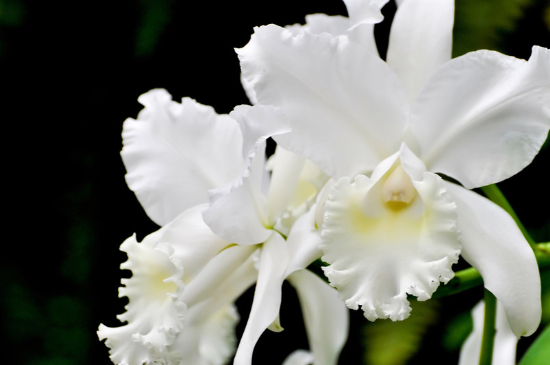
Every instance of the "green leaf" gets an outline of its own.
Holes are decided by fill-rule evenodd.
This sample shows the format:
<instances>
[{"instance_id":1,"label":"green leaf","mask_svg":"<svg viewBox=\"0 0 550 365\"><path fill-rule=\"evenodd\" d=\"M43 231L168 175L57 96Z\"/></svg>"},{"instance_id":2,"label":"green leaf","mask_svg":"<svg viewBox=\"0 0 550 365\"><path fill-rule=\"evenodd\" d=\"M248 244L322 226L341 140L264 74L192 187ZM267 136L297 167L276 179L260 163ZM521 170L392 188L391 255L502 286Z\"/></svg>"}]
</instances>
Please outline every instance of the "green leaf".
<instances>
[{"instance_id":1,"label":"green leaf","mask_svg":"<svg viewBox=\"0 0 550 365\"><path fill-rule=\"evenodd\" d=\"M456 2L455 23L453 35L453 57L459 56L471 51L482 49L488 49L499 50L499 42L503 40L502 33L513 31L517 23L523 14L525 6L530 4L530 0L486 0L482 1L476 0L462 0Z\"/></svg>"},{"instance_id":2,"label":"green leaf","mask_svg":"<svg viewBox=\"0 0 550 365\"><path fill-rule=\"evenodd\" d=\"M420 347L423 338L429 327L437 321L438 317L438 301L433 299L425 302L421 302L415 301L410 303L412 308L411 316L407 319L403 321L393 322L389 320L380 320L366 324L363 331L365 348L365 363L368 365L400 365L405 364L410 358L416 354Z\"/></svg>"},{"instance_id":3,"label":"green leaf","mask_svg":"<svg viewBox=\"0 0 550 365\"><path fill-rule=\"evenodd\" d=\"M466 311L461 313L452 319L446 327L442 341L443 347L450 352L457 351L460 349L463 343L471 332L473 331L473 321L471 311Z\"/></svg>"},{"instance_id":4,"label":"green leaf","mask_svg":"<svg viewBox=\"0 0 550 365\"><path fill-rule=\"evenodd\" d=\"M550 358L550 326L547 326L541 335L537 339L529 348L525 354L520 361L519 365L547 365Z\"/></svg>"}]
</instances>

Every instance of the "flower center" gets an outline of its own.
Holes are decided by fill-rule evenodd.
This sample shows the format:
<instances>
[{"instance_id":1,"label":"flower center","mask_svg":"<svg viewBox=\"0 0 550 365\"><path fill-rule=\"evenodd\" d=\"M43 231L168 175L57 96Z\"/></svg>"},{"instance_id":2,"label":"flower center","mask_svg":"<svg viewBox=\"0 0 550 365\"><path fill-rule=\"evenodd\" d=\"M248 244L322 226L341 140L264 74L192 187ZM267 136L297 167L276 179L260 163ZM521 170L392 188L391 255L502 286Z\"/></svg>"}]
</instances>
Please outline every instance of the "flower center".
<instances>
[{"instance_id":1,"label":"flower center","mask_svg":"<svg viewBox=\"0 0 550 365\"><path fill-rule=\"evenodd\" d=\"M416 190L411 180L400 164L399 164L387 178L382 188L382 195L385 202L391 206L396 204L394 203L401 203L408 204L416 197Z\"/></svg>"}]
</instances>

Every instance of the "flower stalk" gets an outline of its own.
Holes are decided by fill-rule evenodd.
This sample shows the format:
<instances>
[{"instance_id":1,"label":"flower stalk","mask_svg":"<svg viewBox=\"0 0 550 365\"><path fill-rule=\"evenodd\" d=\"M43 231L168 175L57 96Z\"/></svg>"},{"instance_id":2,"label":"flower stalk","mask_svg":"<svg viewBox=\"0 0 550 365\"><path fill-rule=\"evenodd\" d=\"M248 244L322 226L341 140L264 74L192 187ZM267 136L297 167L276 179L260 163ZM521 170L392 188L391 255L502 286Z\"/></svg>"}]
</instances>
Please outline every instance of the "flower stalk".
<instances>
[{"instance_id":1,"label":"flower stalk","mask_svg":"<svg viewBox=\"0 0 550 365\"><path fill-rule=\"evenodd\" d=\"M481 349L479 361L479 365L491 365L493 356L494 341L496 332L495 326L496 322L496 299L494 295L489 291L485 288L484 300L485 304L484 315L484 324L482 338Z\"/></svg>"}]
</instances>

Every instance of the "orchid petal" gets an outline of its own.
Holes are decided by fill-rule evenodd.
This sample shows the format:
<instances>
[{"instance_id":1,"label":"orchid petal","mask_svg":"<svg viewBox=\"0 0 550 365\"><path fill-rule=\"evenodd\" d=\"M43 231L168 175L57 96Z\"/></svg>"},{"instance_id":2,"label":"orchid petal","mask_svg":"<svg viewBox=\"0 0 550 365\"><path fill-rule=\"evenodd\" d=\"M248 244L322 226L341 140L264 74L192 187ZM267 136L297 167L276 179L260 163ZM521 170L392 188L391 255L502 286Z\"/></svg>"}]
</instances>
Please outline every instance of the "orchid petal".
<instances>
[{"instance_id":1,"label":"orchid petal","mask_svg":"<svg viewBox=\"0 0 550 365\"><path fill-rule=\"evenodd\" d=\"M184 329L184 316L189 321L184 295L188 285L205 266L207 262L228 244L212 233L200 219L204 206L198 206L190 209L180 215L172 222L144 238L140 244L133 235L121 245L121 250L128 254L128 260L121 265L121 269L132 270L132 278L120 280L124 286L119 289L119 297L127 296L129 300L125 313L118 316L119 320L128 324L115 328L111 328L101 325L98 332L100 339L106 339L106 345L110 348L111 359L117 364L137 365L158 360L175 361L181 357L183 349L172 349L172 345L180 332Z\"/></svg>"},{"instance_id":2,"label":"orchid petal","mask_svg":"<svg viewBox=\"0 0 550 365\"><path fill-rule=\"evenodd\" d=\"M176 335L183 327L182 319L185 313L186 307L181 298L181 294L184 289L183 283L179 278L183 272L183 267L176 261L171 261L169 256L161 250L155 249L155 240L147 236L142 243L138 243L134 234L121 245L121 250L128 254L128 261L121 265L121 269L131 269L133 274L130 279L120 279L124 286L119 288L119 297L129 297L129 303L125 306L126 312L118 316L119 321L128 323L120 327L110 328L103 325L99 326L98 335L101 340L106 339L106 344L110 349L110 358L116 364L124 364L135 365L153 361L158 358L177 359L179 354L168 351L168 347L174 342Z\"/></svg>"},{"instance_id":3,"label":"orchid petal","mask_svg":"<svg viewBox=\"0 0 550 365\"><path fill-rule=\"evenodd\" d=\"M379 55L374 37L374 25L381 22L383 20L383 16L381 12L382 7L389 1L387 0L344 0L349 14L351 25L348 31L348 36L350 40L363 46L375 55Z\"/></svg>"},{"instance_id":4,"label":"orchid petal","mask_svg":"<svg viewBox=\"0 0 550 365\"><path fill-rule=\"evenodd\" d=\"M419 91L426 81L438 68L451 59L452 41L452 33L454 14L454 0L408 0L398 7L392 24L387 55L387 63L399 77L410 102L414 101Z\"/></svg>"},{"instance_id":5,"label":"orchid petal","mask_svg":"<svg viewBox=\"0 0 550 365\"><path fill-rule=\"evenodd\" d=\"M314 261L322 256L322 252L320 248L322 241L320 231L316 229L314 219L316 209L315 205L305 214L298 218L294 224L286 241L290 257L290 261L287 270L286 276L291 275L293 272L304 269Z\"/></svg>"},{"instance_id":6,"label":"orchid petal","mask_svg":"<svg viewBox=\"0 0 550 365\"><path fill-rule=\"evenodd\" d=\"M496 332L494 340L494 346L493 351L492 364L497 365L516 365L516 351L518 339L512 331L506 319L506 315L502 306L497 301L496 326ZM484 302L482 301L476 305L472 311L473 323L474 326L473 331L468 337L462 346L459 359L459 365L466 365L475 364L479 362L480 351L482 339L484 316Z\"/></svg>"},{"instance_id":7,"label":"orchid petal","mask_svg":"<svg viewBox=\"0 0 550 365\"><path fill-rule=\"evenodd\" d=\"M201 321L192 321L186 320L184 329L178 334L177 340L170 347L175 351L179 350L180 354L179 361L173 364L213 365L221 365L226 364L235 351L237 340L235 334L235 328L239 319L239 315L234 305L228 305L212 313ZM191 309L188 314L193 320L194 314Z\"/></svg>"},{"instance_id":8,"label":"orchid petal","mask_svg":"<svg viewBox=\"0 0 550 365\"><path fill-rule=\"evenodd\" d=\"M336 365L341 351L348 337L349 321L349 314L347 308L338 297L337 292L316 275L307 270L300 270L293 273L288 279L291 284L295 287L299 298L306 327L309 342L315 360L314 365Z\"/></svg>"},{"instance_id":9,"label":"orchid petal","mask_svg":"<svg viewBox=\"0 0 550 365\"><path fill-rule=\"evenodd\" d=\"M204 321L213 313L218 311L236 301L240 295L256 282L258 274L255 264L257 261L257 254L258 250L255 250L253 254L247 259L236 269L214 290L212 290L206 298L190 309L194 311L193 321Z\"/></svg>"},{"instance_id":10,"label":"orchid petal","mask_svg":"<svg viewBox=\"0 0 550 365\"><path fill-rule=\"evenodd\" d=\"M347 29L351 27L351 23L349 18L341 16L331 16L324 14L310 14L305 17L306 21L306 25L295 24L284 27L296 35L302 32L308 32L312 34L318 34L327 33L333 36L345 36L347 33Z\"/></svg>"},{"instance_id":11,"label":"orchid petal","mask_svg":"<svg viewBox=\"0 0 550 365\"><path fill-rule=\"evenodd\" d=\"M313 355L309 352L304 350L297 350L293 352L284 360L283 365L305 365L314 364L314 359Z\"/></svg>"},{"instance_id":12,"label":"orchid petal","mask_svg":"<svg viewBox=\"0 0 550 365\"><path fill-rule=\"evenodd\" d=\"M532 55L528 62L489 51L477 51L452 60L438 70L420 93L411 111L411 130L418 140L421 150L420 156L431 171L440 172L457 179L468 189L499 182L517 173L530 163L544 142L550 126L550 50L534 46Z\"/></svg>"},{"instance_id":13,"label":"orchid petal","mask_svg":"<svg viewBox=\"0 0 550 365\"><path fill-rule=\"evenodd\" d=\"M235 356L234 365L251 365L253 349L260 336L265 330L276 318L279 312L281 300L281 287L284 280L289 258L284 239L278 233L274 233L264 244L261 250L259 266L259 274L250 315Z\"/></svg>"},{"instance_id":14,"label":"orchid petal","mask_svg":"<svg viewBox=\"0 0 550 365\"><path fill-rule=\"evenodd\" d=\"M189 98L184 98L181 104L172 101L170 95L164 89L155 89L140 96L138 100L145 106L136 120L130 118L125 121L122 135L124 147L121 153L127 171L126 180L150 218L159 225L164 225L188 208L208 201L207 191L224 184L238 176L243 167L243 161L240 151L242 139L238 124L228 116L216 114L211 107L202 105Z\"/></svg>"},{"instance_id":15,"label":"orchid petal","mask_svg":"<svg viewBox=\"0 0 550 365\"><path fill-rule=\"evenodd\" d=\"M259 105L253 106L241 105L236 107L230 114L230 117L237 121L240 125L243 136L242 153L244 158L251 158L257 153L258 147L270 137L277 135L286 133L290 131L290 126L282 113L275 108L268 106Z\"/></svg>"},{"instance_id":16,"label":"orchid petal","mask_svg":"<svg viewBox=\"0 0 550 365\"><path fill-rule=\"evenodd\" d=\"M207 204L203 204L191 208L182 213L173 221L166 225L160 230L149 235L150 239L154 237L157 243L157 249L162 249L180 262L185 269L183 273L182 279L185 283L189 283L208 263L211 259L230 244L228 241L224 240L212 232L202 219L202 212L207 208Z\"/></svg>"},{"instance_id":17,"label":"orchid petal","mask_svg":"<svg viewBox=\"0 0 550 365\"><path fill-rule=\"evenodd\" d=\"M458 223L461 234L462 254L465 260L478 270L483 278L485 287L494 294L506 312L510 326L517 337L531 335L538 327L541 317L541 287L538 266L533 252L514 221L504 210L489 200L473 192L454 184L445 182L446 189L458 206Z\"/></svg>"},{"instance_id":18,"label":"orchid petal","mask_svg":"<svg viewBox=\"0 0 550 365\"><path fill-rule=\"evenodd\" d=\"M345 176L372 169L398 146L405 129L407 106L406 97L400 87L398 79L384 62L362 47L351 42L341 42L327 34L315 35L304 32L294 37L290 31L273 25L255 28L255 33L248 45L238 51L243 74L253 84L260 104L278 106L291 123L292 132L275 137L276 141L285 148L310 159L332 177Z\"/></svg>"},{"instance_id":19,"label":"orchid petal","mask_svg":"<svg viewBox=\"0 0 550 365\"><path fill-rule=\"evenodd\" d=\"M271 180L268 197L269 215L268 222L275 222L288 208L290 203L294 196L305 162L304 157L285 150L278 146L273 159Z\"/></svg>"},{"instance_id":20,"label":"orchid petal","mask_svg":"<svg viewBox=\"0 0 550 365\"><path fill-rule=\"evenodd\" d=\"M253 85L241 74L240 80L243 88L249 100L252 105L257 105L258 103L255 91L254 90Z\"/></svg>"},{"instance_id":21,"label":"orchid petal","mask_svg":"<svg viewBox=\"0 0 550 365\"><path fill-rule=\"evenodd\" d=\"M325 205L325 219L323 225L323 243L321 247L325 255L321 258L331 266L323 268L332 285L336 287L350 309L358 309L360 304L367 319L390 318L395 321L407 318L410 312L407 294L417 296L419 300L428 300L441 282L447 283L454 275L450 267L457 262L460 249L456 227L456 207L445 190L442 180L435 174L424 172L418 159L413 160L407 148L383 161L374 171L370 179L363 175L356 176L354 183L348 178L342 178L332 187L329 198ZM413 190L413 199L408 202L385 201L383 194L385 185L400 167L398 156L407 171L400 174L402 179L412 179L408 183ZM413 180L418 175L422 176L422 180Z\"/></svg>"},{"instance_id":22,"label":"orchid petal","mask_svg":"<svg viewBox=\"0 0 550 365\"><path fill-rule=\"evenodd\" d=\"M227 248L219 253L209 261L196 277L187 285L185 290L182 295L182 298L189 307L206 299L219 289L228 277L232 273L236 270L252 255L256 248L252 246L240 245L236 245Z\"/></svg>"},{"instance_id":23,"label":"orchid petal","mask_svg":"<svg viewBox=\"0 0 550 365\"><path fill-rule=\"evenodd\" d=\"M353 26L357 26L361 24L373 24L381 22L383 20L383 16L381 12L381 8L390 0L344 0L349 16Z\"/></svg>"},{"instance_id":24,"label":"orchid petal","mask_svg":"<svg viewBox=\"0 0 550 365\"><path fill-rule=\"evenodd\" d=\"M204 220L211 229L222 238L240 245L252 245L264 242L268 239L272 232L268 225L267 217L268 213L267 198L262 194L261 190L264 161L265 144L262 144L261 153L254 156L250 169L245 170L242 176L236 179L232 183L210 191L210 207L203 214Z\"/></svg>"},{"instance_id":25,"label":"orchid petal","mask_svg":"<svg viewBox=\"0 0 550 365\"><path fill-rule=\"evenodd\" d=\"M228 184L210 191L210 208L204 212L203 216L205 221L214 232L228 240L243 245L250 245L264 242L271 234L270 228L275 223L270 220L268 202L264 192L268 178L267 172L264 168L265 156L265 140L271 136L288 132L290 128L283 117L275 108L259 105L254 107L246 106L238 106L231 114L240 125L243 135L242 155L247 160L246 167L240 176Z\"/></svg>"}]
</instances>

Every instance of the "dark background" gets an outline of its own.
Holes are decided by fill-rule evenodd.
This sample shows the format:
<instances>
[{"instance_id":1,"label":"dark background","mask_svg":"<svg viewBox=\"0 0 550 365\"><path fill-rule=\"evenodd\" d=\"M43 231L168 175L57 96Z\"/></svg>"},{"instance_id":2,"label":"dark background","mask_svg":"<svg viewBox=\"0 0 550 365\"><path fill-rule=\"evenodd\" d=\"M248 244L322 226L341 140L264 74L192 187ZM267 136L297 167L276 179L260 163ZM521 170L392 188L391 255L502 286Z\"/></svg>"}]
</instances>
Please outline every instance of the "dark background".
<instances>
[{"instance_id":1,"label":"dark background","mask_svg":"<svg viewBox=\"0 0 550 365\"><path fill-rule=\"evenodd\" d=\"M118 325L115 315L122 312L126 299L116 298L121 274L118 267L127 257L117 249L124 239L136 232L140 238L156 229L124 182L124 168L120 158L122 122L128 117L135 117L141 108L136 97L152 88L165 87L177 101L187 95L206 105L213 105L218 113L229 113L235 105L249 103L240 85L238 60L232 48L245 46L255 26L273 23L281 25L303 23L305 13L347 14L343 3L337 0L259 2L251 1L222 2L161 0L63 1L0 0L0 100L3 131L5 215L0 271L2 358L4 364L62 365L109 364L107 349L94 334L99 324ZM494 49L515 57L528 58L532 44L550 47L550 13L547 0L457 1L454 56L481 48ZM409 364L456 363L459 347L468 329L468 311L481 297L483 291L476 289L458 296L442 299L417 310L419 323L410 322L422 346ZM539 241L550 241L548 180L541 176L549 167L549 148L545 148L528 168L500 186L528 228ZM255 364L280 364L293 349L308 347L294 291L285 283L281 321L286 330L281 334L266 333L257 345ZM384 333L395 340L401 336L387 323L369 325L358 311L351 313L351 334L341 359L341 364L361 364L365 348L369 354L380 350L374 347L376 333ZM382 55L385 51L390 20L396 7L392 4L385 7L386 21L375 29ZM252 295L250 290L238 303L243 318L237 332L242 333ZM520 344L520 354L529 343L529 339Z\"/></svg>"}]
</instances>

